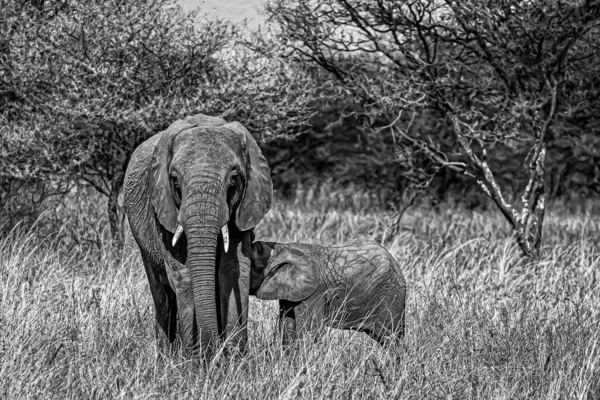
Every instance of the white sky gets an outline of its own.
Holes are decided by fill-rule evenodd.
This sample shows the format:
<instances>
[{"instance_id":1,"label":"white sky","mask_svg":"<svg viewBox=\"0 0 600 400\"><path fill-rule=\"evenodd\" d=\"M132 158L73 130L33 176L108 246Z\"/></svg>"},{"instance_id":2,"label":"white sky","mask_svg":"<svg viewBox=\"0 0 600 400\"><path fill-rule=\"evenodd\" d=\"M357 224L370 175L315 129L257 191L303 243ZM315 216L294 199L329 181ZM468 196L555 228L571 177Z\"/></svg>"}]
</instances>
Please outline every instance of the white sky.
<instances>
[{"instance_id":1,"label":"white sky","mask_svg":"<svg viewBox=\"0 0 600 400\"><path fill-rule=\"evenodd\" d=\"M259 13L259 8L262 6L263 0L180 0L183 7L189 10L200 6L201 13L207 12L216 17L227 18L234 22L239 22L245 18L250 19L249 24L251 27L255 27L264 19Z\"/></svg>"}]
</instances>

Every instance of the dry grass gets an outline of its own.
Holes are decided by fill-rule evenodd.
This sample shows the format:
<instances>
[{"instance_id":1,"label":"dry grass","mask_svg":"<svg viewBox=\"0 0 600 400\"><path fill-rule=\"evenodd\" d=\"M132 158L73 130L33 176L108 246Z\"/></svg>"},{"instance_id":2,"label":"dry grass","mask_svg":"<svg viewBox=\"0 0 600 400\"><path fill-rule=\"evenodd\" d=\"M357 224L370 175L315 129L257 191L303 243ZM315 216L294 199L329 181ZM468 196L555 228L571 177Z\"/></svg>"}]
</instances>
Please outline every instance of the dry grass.
<instances>
[{"instance_id":1,"label":"dry grass","mask_svg":"<svg viewBox=\"0 0 600 400\"><path fill-rule=\"evenodd\" d=\"M170 354L155 340L153 307L138 252L130 247L122 263L113 262L109 245L88 253L76 247L65 250L63 235L52 235L42 241L34 231L17 230L0 242L0 398L199 398L214 399L237 398L263 399L288 398L389 398L600 399L600 290L597 283L600 255L598 222L585 213L554 212L547 218L542 261L530 264L521 260L504 221L494 212L475 213L462 210L431 211L427 208L412 209L406 216L401 233L391 241L386 235L390 222L388 214L369 211L360 200L346 204L346 211L335 210L335 201L316 196L290 205L278 204L257 228L257 238L282 241L341 242L361 234L380 240L401 263L409 286L406 340L393 348L381 348L362 334L329 330L316 345L309 339L297 344L286 354L274 343L276 306L271 302L251 301L250 350L244 357L221 357L206 370L177 353Z\"/></svg>"}]
</instances>

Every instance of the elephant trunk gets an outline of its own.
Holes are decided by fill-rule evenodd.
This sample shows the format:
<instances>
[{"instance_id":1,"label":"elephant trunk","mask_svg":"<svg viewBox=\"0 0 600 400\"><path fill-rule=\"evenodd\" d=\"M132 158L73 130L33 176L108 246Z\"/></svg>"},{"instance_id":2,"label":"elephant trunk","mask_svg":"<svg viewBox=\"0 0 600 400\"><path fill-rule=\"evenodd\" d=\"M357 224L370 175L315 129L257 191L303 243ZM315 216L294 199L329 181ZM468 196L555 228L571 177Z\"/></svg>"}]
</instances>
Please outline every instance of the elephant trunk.
<instances>
[{"instance_id":1,"label":"elephant trunk","mask_svg":"<svg viewBox=\"0 0 600 400\"><path fill-rule=\"evenodd\" d=\"M196 197L196 201L188 207L184 224L188 243L188 251L187 264L190 270L197 332L198 337L192 339L194 353L198 350L198 343L202 347L208 359L211 356L219 336L218 310L216 276L217 264L217 249L218 237L223 217L219 197L216 193L211 195L206 193L202 196Z\"/></svg>"}]
</instances>

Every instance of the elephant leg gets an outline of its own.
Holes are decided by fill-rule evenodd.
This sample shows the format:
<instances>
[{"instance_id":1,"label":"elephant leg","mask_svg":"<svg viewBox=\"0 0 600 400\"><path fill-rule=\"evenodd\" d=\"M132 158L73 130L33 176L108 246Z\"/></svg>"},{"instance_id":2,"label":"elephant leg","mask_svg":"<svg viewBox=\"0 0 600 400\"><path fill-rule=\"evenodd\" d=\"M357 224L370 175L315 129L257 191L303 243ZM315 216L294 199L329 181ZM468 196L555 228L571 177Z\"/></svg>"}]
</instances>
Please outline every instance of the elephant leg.
<instances>
[{"instance_id":1,"label":"elephant leg","mask_svg":"<svg viewBox=\"0 0 600 400\"><path fill-rule=\"evenodd\" d=\"M286 346L292 343L296 338L296 321L295 314L294 303L284 300L279 300L280 309L279 310L279 332L281 339L282 346Z\"/></svg>"},{"instance_id":2,"label":"elephant leg","mask_svg":"<svg viewBox=\"0 0 600 400\"><path fill-rule=\"evenodd\" d=\"M323 305L321 301L316 300L310 301L311 300L299 303L295 308L296 332L296 339L298 339L309 333L314 336L314 340L315 344L320 338L319 329L324 326L324 318Z\"/></svg>"},{"instance_id":3,"label":"elephant leg","mask_svg":"<svg viewBox=\"0 0 600 400\"><path fill-rule=\"evenodd\" d=\"M191 274L188 267L168 257L165 257L166 263L169 268L167 275L169 279L170 287L174 290L176 298L177 326L177 332L182 340L182 345L184 349L191 349L193 345L193 338L198 336L197 326L195 322L194 302L191 277Z\"/></svg>"},{"instance_id":4,"label":"elephant leg","mask_svg":"<svg viewBox=\"0 0 600 400\"><path fill-rule=\"evenodd\" d=\"M399 342L404 336L405 323L404 314L404 310L398 310L390 309L382 306L375 321L372 325L370 329L364 330L369 336L375 340L382 346Z\"/></svg>"},{"instance_id":5,"label":"elephant leg","mask_svg":"<svg viewBox=\"0 0 600 400\"><path fill-rule=\"evenodd\" d=\"M405 316L404 301L400 306L394 302L390 302L391 306L387 307L383 307L379 313L379 318L381 329L388 338L395 341L403 339L405 334Z\"/></svg>"},{"instance_id":6,"label":"elephant leg","mask_svg":"<svg viewBox=\"0 0 600 400\"><path fill-rule=\"evenodd\" d=\"M243 352L245 351L247 342L247 329L249 294L250 268L249 252L250 248L250 235L238 231L239 235L230 235L230 243L229 254L224 254L219 262L218 281L221 335L226 338L227 342ZM230 232L235 232L236 230L230 228Z\"/></svg>"},{"instance_id":7,"label":"elephant leg","mask_svg":"<svg viewBox=\"0 0 600 400\"><path fill-rule=\"evenodd\" d=\"M166 335L170 344L175 340L177 330L177 305L175 293L170 286L165 271L161 271L148 257L142 254L142 257L151 292L155 307L156 315L156 320L158 324L162 329Z\"/></svg>"}]
</instances>

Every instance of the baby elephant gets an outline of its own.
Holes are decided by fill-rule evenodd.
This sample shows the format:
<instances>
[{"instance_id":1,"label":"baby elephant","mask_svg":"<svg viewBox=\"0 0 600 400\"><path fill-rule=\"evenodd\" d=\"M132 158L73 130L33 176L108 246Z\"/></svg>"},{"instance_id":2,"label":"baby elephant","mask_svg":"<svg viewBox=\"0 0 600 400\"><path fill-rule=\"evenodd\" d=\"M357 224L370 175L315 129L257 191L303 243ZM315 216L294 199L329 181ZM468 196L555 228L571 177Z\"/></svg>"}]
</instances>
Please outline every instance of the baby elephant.
<instances>
[{"instance_id":1,"label":"baby elephant","mask_svg":"<svg viewBox=\"0 0 600 400\"><path fill-rule=\"evenodd\" d=\"M252 244L250 294L262 300L279 300L280 307L279 320L283 344L287 344L306 331L319 326L322 321L329 327L358 330L366 333L381 344L389 337L403 337L405 326L405 310L406 284L398 263L383 247L371 240L356 239L344 244L330 246L295 243L284 244L258 241Z\"/></svg>"}]
</instances>

